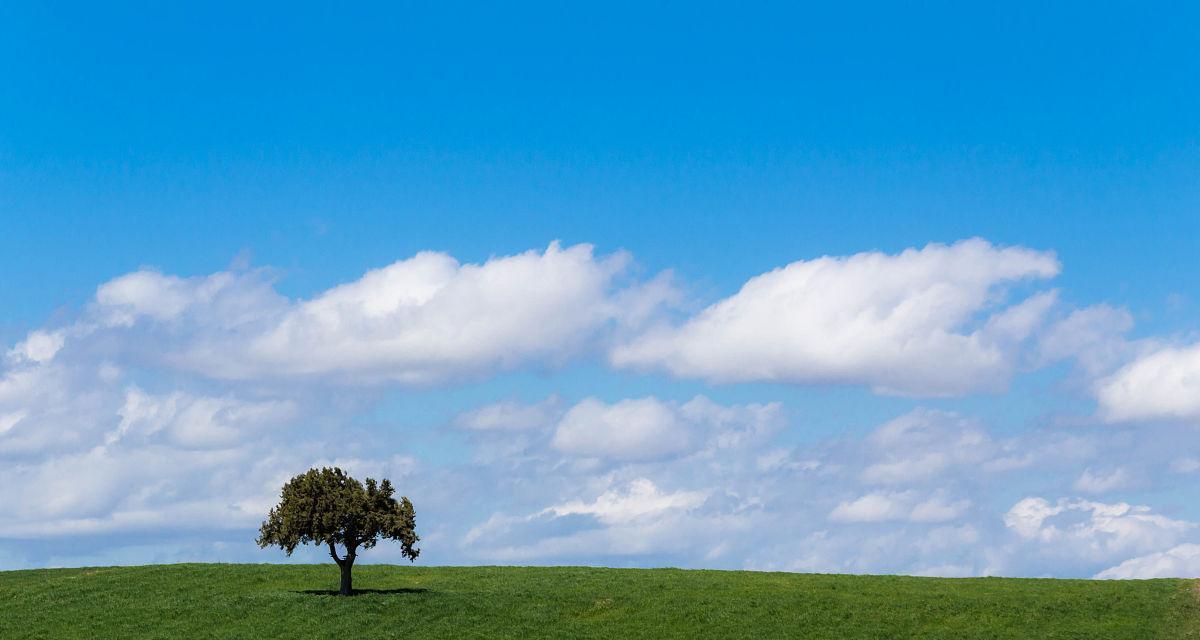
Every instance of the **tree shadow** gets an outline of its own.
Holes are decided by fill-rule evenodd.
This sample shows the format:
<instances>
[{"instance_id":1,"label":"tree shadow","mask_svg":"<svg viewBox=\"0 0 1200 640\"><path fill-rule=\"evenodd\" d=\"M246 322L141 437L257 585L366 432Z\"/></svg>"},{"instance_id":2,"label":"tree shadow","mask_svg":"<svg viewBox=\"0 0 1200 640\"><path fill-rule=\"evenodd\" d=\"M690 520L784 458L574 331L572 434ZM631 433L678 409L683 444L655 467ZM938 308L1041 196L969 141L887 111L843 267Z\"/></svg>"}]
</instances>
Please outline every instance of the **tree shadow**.
<instances>
[{"instance_id":1,"label":"tree shadow","mask_svg":"<svg viewBox=\"0 0 1200 640\"><path fill-rule=\"evenodd\" d=\"M354 589L353 596L371 594L386 594L390 595L401 594L421 594L429 591L425 588L406 588L378 589ZM335 589L331 590L303 590L293 592L308 595L339 596L339 591Z\"/></svg>"}]
</instances>

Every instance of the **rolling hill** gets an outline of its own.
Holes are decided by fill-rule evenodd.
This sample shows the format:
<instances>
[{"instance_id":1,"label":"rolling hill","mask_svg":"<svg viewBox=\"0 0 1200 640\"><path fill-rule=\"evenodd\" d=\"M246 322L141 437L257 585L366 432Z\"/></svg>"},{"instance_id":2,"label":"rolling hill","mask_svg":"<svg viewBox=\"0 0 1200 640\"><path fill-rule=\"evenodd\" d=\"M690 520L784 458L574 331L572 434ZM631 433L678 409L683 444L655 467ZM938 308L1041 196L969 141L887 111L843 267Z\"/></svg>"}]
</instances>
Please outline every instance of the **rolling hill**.
<instances>
[{"instance_id":1,"label":"rolling hill","mask_svg":"<svg viewBox=\"0 0 1200 640\"><path fill-rule=\"evenodd\" d=\"M1200 604L1192 580L1109 581L986 578L962 579L712 571L562 567L405 567L366 564L355 569L355 598L334 597L338 573L333 565L249 565L185 564L130 567L38 570L0 572L0 638L475 638L1091 638L1200 638Z\"/></svg>"}]
</instances>

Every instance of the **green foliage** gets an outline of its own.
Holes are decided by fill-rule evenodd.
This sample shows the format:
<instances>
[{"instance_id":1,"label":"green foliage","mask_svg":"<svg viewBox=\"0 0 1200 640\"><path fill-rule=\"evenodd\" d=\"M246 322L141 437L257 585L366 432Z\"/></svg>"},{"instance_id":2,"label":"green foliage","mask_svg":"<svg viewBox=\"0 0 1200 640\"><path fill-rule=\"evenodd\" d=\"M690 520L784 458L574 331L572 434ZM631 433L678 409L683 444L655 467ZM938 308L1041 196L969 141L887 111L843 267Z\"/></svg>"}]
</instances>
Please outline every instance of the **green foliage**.
<instances>
[{"instance_id":1,"label":"green foliage","mask_svg":"<svg viewBox=\"0 0 1200 640\"><path fill-rule=\"evenodd\" d=\"M13 640L40 638L404 638L414 640L441 638L649 638L978 639L1077 638L1091 640L1127 638L1200 638L1200 611L1191 580L1106 581L1023 579L951 579L710 571L503 567L405 567L363 565L356 572L363 591L355 598L329 597L326 567L295 565L171 565L157 566L0 572L0 639Z\"/></svg>"},{"instance_id":2,"label":"green foliage","mask_svg":"<svg viewBox=\"0 0 1200 640\"><path fill-rule=\"evenodd\" d=\"M415 532L415 514L411 502L404 496L398 501L393 498L394 488L387 478L380 483L369 477L362 484L337 467L310 470L291 479L282 489L280 503L271 510L266 521L262 524L257 542L260 547L279 546L290 556L299 544L328 545L332 557L340 566L344 562L352 563L358 550L374 547L380 538L401 541L403 555L413 561L420 553L414 546L419 539ZM345 558L338 558L334 545L341 545L345 550Z\"/></svg>"}]
</instances>

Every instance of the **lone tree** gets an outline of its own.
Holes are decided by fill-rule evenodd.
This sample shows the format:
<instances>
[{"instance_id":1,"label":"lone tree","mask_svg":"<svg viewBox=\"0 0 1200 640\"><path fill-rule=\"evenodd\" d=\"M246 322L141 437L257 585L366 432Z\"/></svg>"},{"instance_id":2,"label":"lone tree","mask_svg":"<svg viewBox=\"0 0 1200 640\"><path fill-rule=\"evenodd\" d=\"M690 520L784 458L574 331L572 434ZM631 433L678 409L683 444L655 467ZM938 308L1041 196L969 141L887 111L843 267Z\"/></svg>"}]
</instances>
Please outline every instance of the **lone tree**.
<instances>
[{"instance_id":1,"label":"lone tree","mask_svg":"<svg viewBox=\"0 0 1200 640\"><path fill-rule=\"evenodd\" d=\"M414 508L408 498L401 497L399 502L393 498L394 488L387 478L378 483L369 477L363 484L337 467L310 470L294 477L282 487L280 503L270 511L268 518L261 526L257 543L260 547L279 546L290 556L299 544L327 545L331 556L341 570L340 595L352 595L352 567L359 549L373 548L380 538L401 541L403 555L412 561L417 557ZM344 549L344 556L338 557L338 545Z\"/></svg>"}]
</instances>

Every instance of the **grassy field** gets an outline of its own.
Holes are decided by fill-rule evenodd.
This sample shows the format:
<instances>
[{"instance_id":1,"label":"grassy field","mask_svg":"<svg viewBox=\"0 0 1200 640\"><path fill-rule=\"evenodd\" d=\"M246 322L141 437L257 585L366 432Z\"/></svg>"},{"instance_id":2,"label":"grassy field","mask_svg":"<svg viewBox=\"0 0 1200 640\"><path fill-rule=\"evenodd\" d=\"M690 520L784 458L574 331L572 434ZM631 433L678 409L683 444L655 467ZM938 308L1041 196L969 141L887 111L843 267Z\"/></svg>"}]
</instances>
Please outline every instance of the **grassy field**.
<instances>
[{"instance_id":1,"label":"grassy field","mask_svg":"<svg viewBox=\"0 0 1200 640\"><path fill-rule=\"evenodd\" d=\"M436 568L363 565L355 569L355 587L364 592L350 599L333 596L338 574L334 565L188 565L0 572L0 638L340 638L872 638L1200 638L1200 605L1191 580L1121 581L997 579L955 579L706 571L571 568Z\"/></svg>"}]
</instances>

